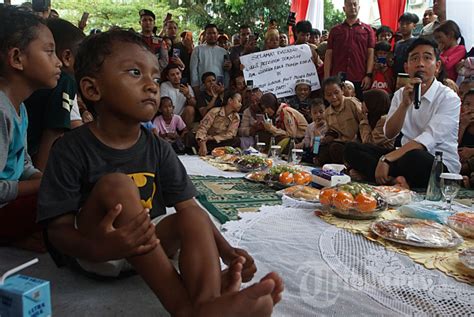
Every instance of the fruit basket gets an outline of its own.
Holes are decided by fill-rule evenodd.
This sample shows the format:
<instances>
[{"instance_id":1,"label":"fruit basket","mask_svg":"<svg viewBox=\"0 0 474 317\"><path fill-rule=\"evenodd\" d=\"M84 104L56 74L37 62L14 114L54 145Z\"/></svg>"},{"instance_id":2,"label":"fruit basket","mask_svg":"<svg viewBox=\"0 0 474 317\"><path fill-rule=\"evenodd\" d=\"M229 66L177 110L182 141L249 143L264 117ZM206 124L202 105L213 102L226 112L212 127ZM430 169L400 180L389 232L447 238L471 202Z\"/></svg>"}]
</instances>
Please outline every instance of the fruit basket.
<instances>
[{"instance_id":1,"label":"fruit basket","mask_svg":"<svg viewBox=\"0 0 474 317\"><path fill-rule=\"evenodd\" d=\"M295 167L295 166L285 164L281 164L270 168L265 178L268 185L277 189L281 189L295 185L305 185L309 184L312 180L311 174Z\"/></svg>"},{"instance_id":2,"label":"fruit basket","mask_svg":"<svg viewBox=\"0 0 474 317\"><path fill-rule=\"evenodd\" d=\"M460 212L448 217L447 223L449 227L450 227L460 234L465 237L474 238L474 213Z\"/></svg>"},{"instance_id":3,"label":"fruit basket","mask_svg":"<svg viewBox=\"0 0 474 317\"><path fill-rule=\"evenodd\" d=\"M386 210L388 205L384 198L369 185L357 183L350 183L322 189L319 195L319 199L325 210L338 217L350 219L363 220L376 218L382 211Z\"/></svg>"},{"instance_id":4,"label":"fruit basket","mask_svg":"<svg viewBox=\"0 0 474 317\"><path fill-rule=\"evenodd\" d=\"M235 148L230 146L226 146L224 147L216 147L216 148L212 150L211 155L214 157L221 157L228 154L235 155L239 155L241 154L241 150L239 148Z\"/></svg>"},{"instance_id":5,"label":"fruit basket","mask_svg":"<svg viewBox=\"0 0 474 317\"><path fill-rule=\"evenodd\" d=\"M263 157L254 155L243 155L235 161L235 166L242 172L246 173L256 171L260 171L269 167L271 167L272 163L272 161Z\"/></svg>"}]
</instances>

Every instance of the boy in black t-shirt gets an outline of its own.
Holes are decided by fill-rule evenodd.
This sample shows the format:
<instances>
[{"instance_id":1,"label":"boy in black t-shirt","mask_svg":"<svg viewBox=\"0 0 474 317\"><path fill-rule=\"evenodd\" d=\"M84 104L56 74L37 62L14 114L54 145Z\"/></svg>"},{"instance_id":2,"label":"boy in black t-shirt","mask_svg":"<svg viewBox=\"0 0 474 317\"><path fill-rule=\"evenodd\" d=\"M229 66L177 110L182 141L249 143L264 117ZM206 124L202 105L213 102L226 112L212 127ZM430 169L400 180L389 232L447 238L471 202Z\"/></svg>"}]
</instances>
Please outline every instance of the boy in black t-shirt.
<instances>
[{"instance_id":1,"label":"boy in black t-shirt","mask_svg":"<svg viewBox=\"0 0 474 317\"><path fill-rule=\"evenodd\" d=\"M269 316L275 303L280 300L283 287L282 279L275 273L270 273L259 282L239 292L240 283L251 279L256 269L252 258L243 250L231 247L194 199L196 192L184 168L169 144L142 128L140 122L150 121L159 107L159 67L156 58L137 34L121 30L112 30L86 39L79 49L76 59L75 71L80 93L89 110L95 112L96 120L70 132L57 142L52 150L40 189L38 220L46 224L51 251L57 263L66 259L75 259L82 269L99 274L113 274L121 270L127 260L141 276L173 316ZM180 247L179 263L180 275L174 268L168 258L176 253ZM166 206L175 206L176 214L164 217ZM230 266L226 273L221 272L219 257Z\"/></svg>"},{"instance_id":2,"label":"boy in black t-shirt","mask_svg":"<svg viewBox=\"0 0 474 317\"><path fill-rule=\"evenodd\" d=\"M52 89L43 89L35 91L25 102L28 113L29 122L28 129L28 151L36 167L43 171L45 169L51 147L55 140L60 137L63 133L73 128L71 114L72 109L76 98L77 90L74 78L74 56L80 43L85 36L81 30L69 22L58 18L55 18L47 20L47 26L51 31L55 40L56 46L56 54L62 63L61 74L56 87Z\"/></svg>"}]
</instances>

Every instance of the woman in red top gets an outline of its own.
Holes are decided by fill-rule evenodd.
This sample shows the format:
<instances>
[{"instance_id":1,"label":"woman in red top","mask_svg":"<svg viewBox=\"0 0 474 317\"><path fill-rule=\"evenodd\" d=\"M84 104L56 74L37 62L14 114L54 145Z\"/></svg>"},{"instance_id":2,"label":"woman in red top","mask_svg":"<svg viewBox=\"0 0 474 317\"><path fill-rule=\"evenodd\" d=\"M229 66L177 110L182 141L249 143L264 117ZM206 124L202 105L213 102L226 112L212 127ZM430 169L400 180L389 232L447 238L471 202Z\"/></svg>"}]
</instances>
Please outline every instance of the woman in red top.
<instances>
[{"instance_id":1,"label":"woman in red top","mask_svg":"<svg viewBox=\"0 0 474 317\"><path fill-rule=\"evenodd\" d=\"M440 57L442 61L448 77L449 78L454 81L456 81L458 76L456 66L461 60L465 58L466 52L464 44L464 40L461 35L459 26L455 22L451 20L447 20L440 25L434 32L434 36L436 40L441 51ZM458 39L461 38L460 44L458 44Z\"/></svg>"}]
</instances>

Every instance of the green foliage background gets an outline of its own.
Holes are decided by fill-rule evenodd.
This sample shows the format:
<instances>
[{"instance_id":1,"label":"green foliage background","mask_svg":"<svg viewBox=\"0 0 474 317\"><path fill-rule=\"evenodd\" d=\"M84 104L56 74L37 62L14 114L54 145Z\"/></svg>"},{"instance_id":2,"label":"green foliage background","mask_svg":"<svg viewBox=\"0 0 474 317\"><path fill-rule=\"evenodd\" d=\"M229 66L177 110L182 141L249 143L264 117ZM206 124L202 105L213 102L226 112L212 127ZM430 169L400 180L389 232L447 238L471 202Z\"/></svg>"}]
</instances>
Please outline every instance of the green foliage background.
<instances>
[{"instance_id":1,"label":"green foliage background","mask_svg":"<svg viewBox=\"0 0 474 317\"><path fill-rule=\"evenodd\" d=\"M270 19L273 18L277 20L280 26L280 31L287 31L286 21L290 7L288 0L180 0L179 5L177 0L162 1L138 0L52 0L52 7L59 11L61 17L75 23L80 20L82 13L85 11L90 13L88 24L86 32L93 28L98 28L102 30L106 30L113 26L118 26L126 28L140 29L138 11L144 8L151 10L155 13L157 27L161 29L161 22L168 12L173 13L173 19L178 22L180 30L191 30L197 35L204 25L210 22L217 24L225 33L231 35L237 32L240 24L248 24L257 32L263 33ZM344 19L344 14L334 8L330 0L325 0L324 12L326 30Z\"/></svg>"}]
</instances>

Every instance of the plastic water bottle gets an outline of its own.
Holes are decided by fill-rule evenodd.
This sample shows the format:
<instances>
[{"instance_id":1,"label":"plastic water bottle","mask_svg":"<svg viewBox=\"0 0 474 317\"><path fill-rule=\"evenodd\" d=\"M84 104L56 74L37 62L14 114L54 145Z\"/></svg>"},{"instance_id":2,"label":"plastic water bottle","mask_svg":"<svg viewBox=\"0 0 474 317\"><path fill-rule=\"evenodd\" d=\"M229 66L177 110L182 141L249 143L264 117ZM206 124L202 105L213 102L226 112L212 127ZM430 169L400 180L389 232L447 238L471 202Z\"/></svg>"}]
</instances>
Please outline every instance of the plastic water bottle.
<instances>
[{"instance_id":1,"label":"plastic water bottle","mask_svg":"<svg viewBox=\"0 0 474 317\"><path fill-rule=\"evenodd\" d=\"M426 200L435 201L440 201L442 198L440 183L440 176L443 171L443 165L442 158L443 152L439 151L435 151L435 158L432 167L431 171L427 190L426 195Z\"/></svg>"},{"instance_id":2,"label":"plastic water bottle","mask_svg":"<svg viewBox=\"0 0 474 317\"><path fill-rule=\"evenodd\" d=\"M313 146L313 154L317 155L319 153L319 149L321 140L321 137L320 136L316 136L314 137Z\"/></svg>"}]
</instances>

